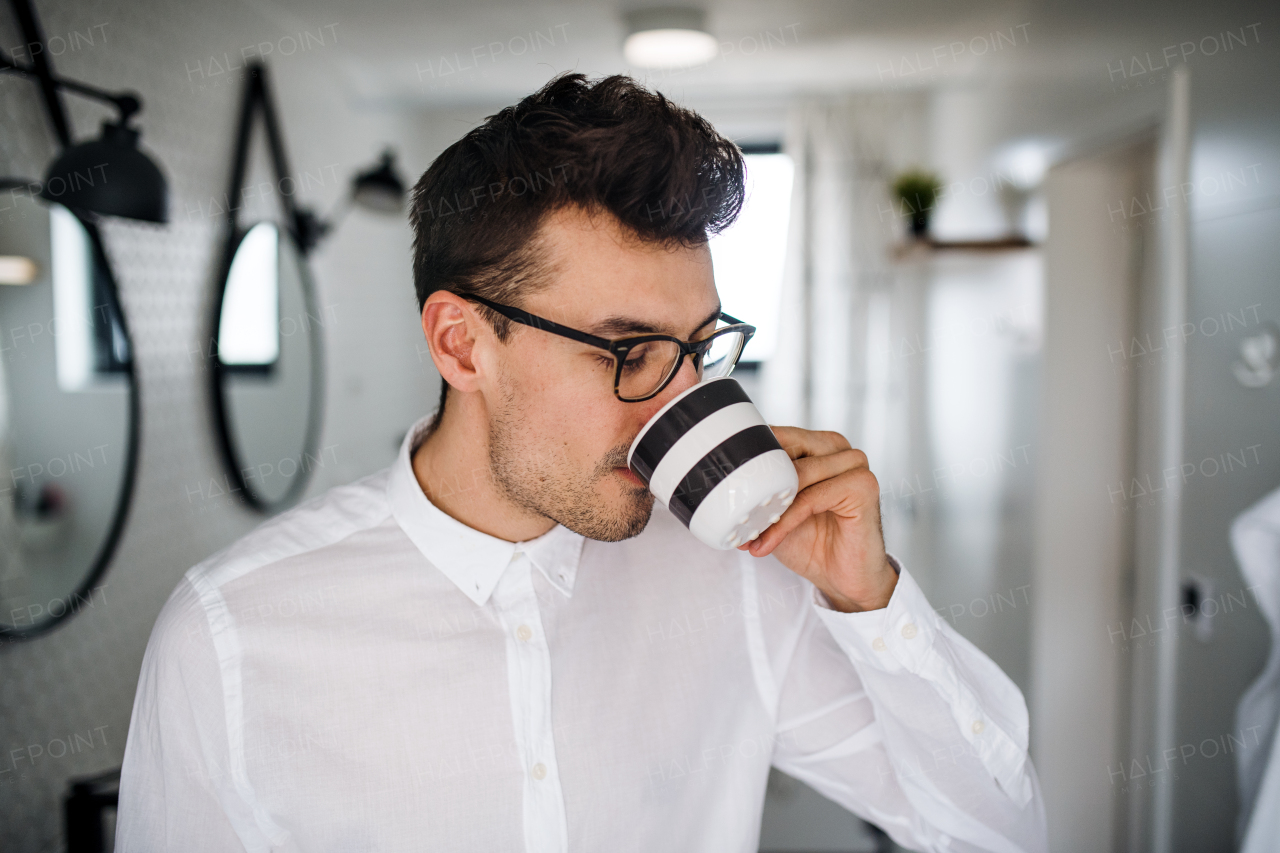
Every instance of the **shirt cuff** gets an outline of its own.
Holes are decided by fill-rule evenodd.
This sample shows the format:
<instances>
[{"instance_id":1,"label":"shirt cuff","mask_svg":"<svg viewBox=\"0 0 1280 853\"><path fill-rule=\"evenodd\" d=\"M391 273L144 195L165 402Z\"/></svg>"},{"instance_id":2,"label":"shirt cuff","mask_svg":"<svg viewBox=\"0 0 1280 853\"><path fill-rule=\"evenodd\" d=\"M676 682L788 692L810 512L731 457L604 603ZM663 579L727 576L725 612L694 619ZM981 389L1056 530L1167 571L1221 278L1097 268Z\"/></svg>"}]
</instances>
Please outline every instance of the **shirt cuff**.
<instances>
[{"instance_id":1,"label":"shirt cuff","mask_svg":"<svg viewBox=\"0 0 1280 853\"><path fill-rule=\"evenodd\" d=\"M1027 769L1025 704L1020 693L1004 673L974 647L968 646L984 663L992 678L971 684L960 674L957 656L966 652L963 639L954 648L946 637L934 648L941 621L908 571L890 555L889 560L900 575L887 606L877 610L847 613L833 609L826 596L814 587L813 606L842 650L858 665L887 673L909 673L925 679L934 686L965 740L1004 791L1021 808L1034 794ZM986 697L996 718L984 710L975 688ZM976 668L971 659L965 673ZM1021 720L1020 725L1009 725L1009 720ZM1005 726L997 724L997 719L1005 720Z\"/></svg>"},{"instance_id":2,"label":"shirt cuff","mask_svg":"<svg viewBox=\"0 0 1280 853\"><path fill-rule=\"evenodd\" d=\"M841 647L857 661L886 672L908 671L917 674L934 641L936 633L935 612L913 578L892 555L886 556L899 577L887 605L877 610L847 613L836 610L823 592L813 587L813 605Z\"/></svg>"}]
</instances>

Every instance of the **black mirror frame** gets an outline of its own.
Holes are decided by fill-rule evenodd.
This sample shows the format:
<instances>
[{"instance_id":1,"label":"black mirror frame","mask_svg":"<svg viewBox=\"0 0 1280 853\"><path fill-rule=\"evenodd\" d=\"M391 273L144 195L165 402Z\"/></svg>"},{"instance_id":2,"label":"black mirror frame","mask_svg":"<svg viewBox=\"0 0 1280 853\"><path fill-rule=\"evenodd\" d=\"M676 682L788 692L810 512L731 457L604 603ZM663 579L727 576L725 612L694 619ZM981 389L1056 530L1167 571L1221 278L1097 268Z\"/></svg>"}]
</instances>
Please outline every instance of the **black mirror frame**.
<instances>
[{"instance_id":1,"label":"black mirror frame","mask_svg":"<svg viewBox=\"0 0 1280 853\"><path fill-rule=\"evenodd\" d=\"M121 537L131 505L136 476L141 420L140 396L135 368L134 349L126 318L120 304L115 276L106 254L99 229L89 213L71 210L86 231L93 249L94 263L103 272L103 296L108 302L110 310L127 345L127 357L114 366L113 372L124 376L128 384L128 423L123 474L114 512L108 530L88 571L79 585L63 599L68 604L61 614L27 628L18 628L0 620L0 642L27 640L43 635L64 623L68 618L83 609L75 606L79 602L92 601L92 592L106 572Z\"/></svg>"},{"instance_id":2,"label":"black mirror frame","mask_svg":"<svg viewBox=\"0 0 1280 853\"><path fill-rule=\"evenodd\" d=\"M283 496L273 501L266 500L252 489L241 468L239 456L230 428L223 388L224 377L231 372L222 363L218 350L221 316L227 280L236 251L250 227L241 226L237 215L242 205L236 204L245 178L255 114L261 113L267 138L268 152L277 187L290 174L284 146L264 63L256 62L247 65L244 90L237 129L232 169L226 196L225 239L215 282L216 291L209 322L209 393L211 410L221 459L234 489L238 489L246 505L263 514L271 514L294 503L309 483L310 468L303 466ZM315 217L308 211L297 206L292 194L279 193L285 221L280 231L297 249L303 271L301 286L308 315L319 316L315 295L306 261L318 237ZM323 340L318 326L311 325L311 398L303 449L304 454L314 451L318 444L324 401Z\"/></svg>"},{"instance_id":3,"label":"black mirror frame","mask_svg":"<svg viewBox=\"0 0 1280 853\"><path fill-rule=\"evenodd\" d=\"M71 210L85 228L93 247L94 261L104 273L104 298L108 299L128 348L128 356L114 371L125 375L129 389L129 421L123 477L113 517L106 536L83 581L67 598L69 604L90 599L93 590L105 574L122 534L132 500L135 482L141 427L140 395L135 368L133 343L119 297L117 283L93 215L83 211ZM72 145L71 128L51 62L43 51L32 56L32 71L40 87L42 103L60 149L65 150ZM69 606L61 614L22 630L0 621L0 643L30 639L43 635L64 623L72 615L82 609ZM44 44L43 31L29 0L12 0L11 5L25 41L32 44ZM37 186L37 181L22 181L23 186Z\"/></svg>"}]
</instances>

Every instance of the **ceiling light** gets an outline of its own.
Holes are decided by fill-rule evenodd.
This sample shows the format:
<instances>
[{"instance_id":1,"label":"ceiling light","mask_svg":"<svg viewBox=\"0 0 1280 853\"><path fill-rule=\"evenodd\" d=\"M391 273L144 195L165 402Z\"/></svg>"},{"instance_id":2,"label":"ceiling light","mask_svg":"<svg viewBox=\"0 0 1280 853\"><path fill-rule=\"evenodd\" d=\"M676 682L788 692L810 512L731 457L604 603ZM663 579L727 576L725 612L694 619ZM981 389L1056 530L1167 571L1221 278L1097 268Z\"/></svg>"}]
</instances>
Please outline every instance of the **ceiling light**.
<instances>
[{"instance_id":1,"label":"ceiling light","mask_svg":"<svg viewBox=\"0 0 1280 853\"><path fill-rule=\"evenodd\" d=\"M1052 147L1047 141L1029 139L1019 141L1004 148L995 159L995 165L1000 173L1020 188L1030 189L1039 186L1051 161Z\"/></svg>"},{"instance_id":2,"label":"ceiling light","mask_svg":"<svg viewBox=\"0 0 1280 853\"><path fill-rule=\"evenodd\" d=\"M0 255L0 285L26 285L32 283L38 275L38 268L34 261L24 256Z\"/></svg>"},{"instance_id":3,"label":"ceiling light","mask_svg":"<svg viewBox=\"0 0 1280 853\"><path fill-rule=\"evenodd\" d=\"M717 54L718 48L715 38L706 30L704 11L698 9L683 7L670 7L639 10L627 14L628 35L624 44L624 56L631 65L644 68L670 68L694 66L707 62Z\"/></svg>"}]
</instances>

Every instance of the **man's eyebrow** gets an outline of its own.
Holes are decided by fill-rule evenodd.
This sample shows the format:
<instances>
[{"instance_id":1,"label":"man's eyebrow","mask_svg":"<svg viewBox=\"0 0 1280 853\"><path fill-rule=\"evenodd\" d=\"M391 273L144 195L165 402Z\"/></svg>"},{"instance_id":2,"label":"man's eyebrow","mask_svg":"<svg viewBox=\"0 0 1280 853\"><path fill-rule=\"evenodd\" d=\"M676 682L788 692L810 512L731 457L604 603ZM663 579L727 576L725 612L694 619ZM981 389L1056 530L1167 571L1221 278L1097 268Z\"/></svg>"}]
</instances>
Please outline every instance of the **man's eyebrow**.
<instances>
[{"instance_id":1,"label":"man's eyebrow","mask_svg":"<svg viewBox=\"0 0 1280 853\"><path fill-rule=\"evenodd\" d=\"M642 320L623 316L612 316L590 327L586 330L598 336L605 337L633 334L669 334L670 330L657 327L653 324ZM689 332L690 336L718 318L722 307L718 306Z\"/></svg>"}]
</instances>

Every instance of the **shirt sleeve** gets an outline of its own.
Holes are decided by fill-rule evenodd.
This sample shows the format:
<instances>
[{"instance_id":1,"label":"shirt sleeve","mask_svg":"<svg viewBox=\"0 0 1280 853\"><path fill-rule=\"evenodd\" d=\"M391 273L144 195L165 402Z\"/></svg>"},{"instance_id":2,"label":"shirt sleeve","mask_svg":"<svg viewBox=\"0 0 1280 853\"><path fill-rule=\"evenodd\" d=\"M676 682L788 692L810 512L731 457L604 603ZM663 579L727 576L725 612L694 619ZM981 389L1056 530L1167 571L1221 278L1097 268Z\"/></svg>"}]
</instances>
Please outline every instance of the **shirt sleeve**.
<instances>
[{"instance_id":1,"label":"shirt sleeve","mask_svg":"<svg viewBox=\"0 0 1280 853\"><path fill-rule=\"evenodd\" d=\"M229 779L223 684L217 655L203 607L190 583L184 579L161 611L146 649L131 719L122 768L116 826L115 850L125 853L180 850L195 853L251 850L236 830L230 812L243 811Z\"/></svg>"},{"instance_id":2,"label":"shirt sleeve","mask_svg":"<svg viewBox=\"0 0 1280 853\"><path fill-rule=\"evenodd\" d=\"M809 596L790 644L794 648L778 680L776 737L773 764L881 828L903 847L932 851L1007 851L1011 853L1039 853L1048 849L1042 797L1028 753L1028 715L1022 693L995 663L937 616L913 578L891 557L899 578L886 608L847 614L832 609L827 597L805 580Z\"/></svg>"}]
</instances>

